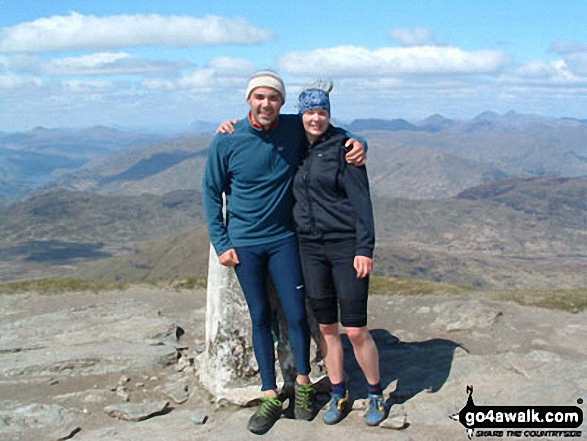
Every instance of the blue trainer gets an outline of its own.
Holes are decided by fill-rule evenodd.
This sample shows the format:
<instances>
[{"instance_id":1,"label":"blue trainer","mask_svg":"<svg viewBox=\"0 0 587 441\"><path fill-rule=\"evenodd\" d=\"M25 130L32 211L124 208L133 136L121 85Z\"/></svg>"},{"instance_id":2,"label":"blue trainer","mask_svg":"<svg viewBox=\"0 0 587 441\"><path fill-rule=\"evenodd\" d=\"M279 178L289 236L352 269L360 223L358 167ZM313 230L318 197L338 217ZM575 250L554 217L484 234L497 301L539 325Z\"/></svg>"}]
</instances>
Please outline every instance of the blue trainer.
<instances>
[{"instance_id":1,"label":"blue trainer","mask_svg":"<svg viewBox=\"0 0 587 441\"><path fill-rule=\"evenodd\" d=\"M331 394L331 399L327 405L323 418L324 423L330 425L340 422L349 411L348 391L345 396L337 394Z\"/></svg>"},{"instance_id":2,"label":"blue trainer","mask_svg":"<svg viewBox=\"0 0 587 441\"><path fill-rule=\"evenodd\" d=\"M376 426L380 424L386 417L386 408L383 396L381 395L369 394L368 399L368 408L365 414L365 420L367 425L372 426Z\"/></svg>"}]
</instances>

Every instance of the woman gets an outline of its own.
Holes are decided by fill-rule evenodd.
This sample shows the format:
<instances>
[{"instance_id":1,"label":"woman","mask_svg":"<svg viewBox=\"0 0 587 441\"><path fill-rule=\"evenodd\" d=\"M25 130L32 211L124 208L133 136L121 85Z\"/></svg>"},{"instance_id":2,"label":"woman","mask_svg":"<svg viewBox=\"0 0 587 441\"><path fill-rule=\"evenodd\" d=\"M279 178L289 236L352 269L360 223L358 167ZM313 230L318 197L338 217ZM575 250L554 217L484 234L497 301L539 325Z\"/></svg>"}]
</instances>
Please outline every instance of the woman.
<instances>
[{"instance_id":1,"label":"woman","mask_svg":"<svg viewBox=\"0 0 587 441\"><path fill-rule=\"evenodd\" d=\"M385 408L380 379L378 351L367 327L367 303L369 276L373 268L374 224L366 168L348 165L344 159L345 149L341 148L348 139L344 131L330 125L330 88L308 88L299 95L299 110L306 133L307 155L297 170L293 187L295 199L294 215L299 241L307 297L319 323L321 348L332 387L331 398L324 416L325 424L334 424L340 421L349 409L348 393L343 374L343 352L339 330L339 322L343 327L351 342L357 360L369 384L368 407L365 417L367 425L378 425L385 417ZM340 306L340 322L337 314Z\"/></svg>"}]
</instances>

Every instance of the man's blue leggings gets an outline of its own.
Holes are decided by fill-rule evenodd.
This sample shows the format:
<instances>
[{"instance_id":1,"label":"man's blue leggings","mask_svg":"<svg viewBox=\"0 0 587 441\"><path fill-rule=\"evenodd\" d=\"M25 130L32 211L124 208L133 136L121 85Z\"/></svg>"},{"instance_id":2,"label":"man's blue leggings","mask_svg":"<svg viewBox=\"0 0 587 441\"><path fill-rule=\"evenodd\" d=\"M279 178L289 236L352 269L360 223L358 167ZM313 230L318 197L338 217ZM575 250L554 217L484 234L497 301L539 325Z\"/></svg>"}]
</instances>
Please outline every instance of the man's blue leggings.
<instances>
[{"instance_id":1,"label":"man's blue leggings","mask_svg":"<svg viewBox=\"0 0 587 441\"><path fill-rule=\"evenodd\" d=\"M288 238L256 246L234 247L240 263L235 266L236 274L243 290L252 320L253 338L253 347L261 375L263 391L276 389L275 359L274 344L271 327L272 317L267 288L267 275L269 274L275 286L287 320L289 340L293 351L298 374L305 375L310 373L309 354L310 335L307 321L304 289L297 238L293 236Z\"/></svg>"}]
</instances>

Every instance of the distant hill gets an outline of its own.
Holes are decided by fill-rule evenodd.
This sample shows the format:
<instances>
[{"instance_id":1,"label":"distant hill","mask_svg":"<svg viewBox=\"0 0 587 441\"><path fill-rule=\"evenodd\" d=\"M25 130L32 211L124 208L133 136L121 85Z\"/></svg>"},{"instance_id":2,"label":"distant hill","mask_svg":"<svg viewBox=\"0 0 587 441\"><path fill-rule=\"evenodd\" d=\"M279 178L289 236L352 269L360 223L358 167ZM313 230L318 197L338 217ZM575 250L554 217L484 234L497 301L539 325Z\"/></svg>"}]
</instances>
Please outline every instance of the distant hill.
<instances>
[{"instance_id":1,"label":"distant hill","mask_svg":"<svg viewBox=\"0 0 587 441\"><path fill-rule=\"evenodd\" d=\"M528 175L519 170L480 162L470 159L428 148L400 145L390 141L387 137L379 133L370 138L367 167L370 181L371 193L376 196L391 198L420 199L441 199L451 197L468 188L484 183L506 178Z\"/></svg>"},{"instance_id":2,"label":"distant hill","mask_svg":"<svg viewBox=\"0 0 587 441\"><path fill-rule=\"evenodd\" d=\"M207 148L212 139L212 135L191 135L158 142L145 146L129 148L88 164L83 170L65 174L48 188L62 188L79 191L88 191L102 194L123 195L134 195L148 193L161 195L176 190L189 190L200 189L207 155Z\"/></svg>"},{"instance_id":3,"label":"distant hill","mask_svg":"<svg viewBox=\"0 0 587 441\"><path fill-rule=\"evenodd\" d=\"M357 119L352 121L349 125L345 126L350 132L359 132L372 130L387 131L399 131L406 130L408 131L421 130L404 119L385 120L383 119Z\"/></svg>"},{"instance_id":4,"label":"distant hill","mask_svg":"<svg viewBox=\"0 0 587 441\"><path fill-rule=\"evenodd\" d=\"M155 135L144 133L127 132L105 127L96 127L80 130L48 129L39 127L26 132L12 133L0 133L0 199L13 199L31 191L46 183L53 181L62 173L67 170L79 169L87 163L112 152L124 149L130 146L141 145L162 139L162 135Z\"/></svg>"},{"instance_id":5,"label":"distant hill","mask_svg":"<svg viewBox=\"0 0 587 441\"><path fill-rule=\"evenodd\" d=\"M51 187L94 192L102 194L122 194L127 195L147 193L160 194L179 189L200 189L207 156L207 148L212 139L209 135L197 135L153 144L148 147L132 148L87 165L82 171L66 174ZM414 199L425 199L450 197L469 187L497 179L527 175L518 170L481 163L455 155L424 148L399 146L389 142L385 137L373 136L370 146L367 165L373 194L389 197L402 197Z\"/></svg>"},{"instance_id":6,"label":"distant hill","mask_svg":"<svg viewBox=\"0 0 587 441\"><path fill-rule=\"evenodd\" d=\"M80 192L56 191L36 195L28 199L0 208L0 279L13 279L31 271L51 272L50 268L57 272L84 261L101 259L132 250L139 243L204 223L201 195L193 191L178 191L159 196L148 194L137 196L106 196Z\"/></svg>"},{"instance_id":7,"label":"distant hill","mask_svg":"<svg viewBox=\"0 0 587 441\"><path fill-rule=\"evenodd\" d=\"M375 274L441 281L484 288L570 288L587 286L587 192L587 179L561 179L554 176L490 182L461 192L458 196L440 200L415 200L374 197L377 242ZM178 191L159 196L147 195L131 197L98 195L62 191L47 193L0 209L0 280L8 280L55 275L74 275L103 280L117 280L176 277L205 274L209 246L205 230L200 196L196 192Z\"/></svg>"},{"instance_id":8,"label":"distant hill","mask_svg":"<svg viewBox=\"0 0 587 441\"><path fill-rule=\"evenodd\" d=\"M139 281L197 276L206 276L207 272L210 243L207 230L204 226L200 226L152 240L140 246L133 252L110 258L82 266L76 276L86 279L105 281Z\"/></svg>"}]
</instances>

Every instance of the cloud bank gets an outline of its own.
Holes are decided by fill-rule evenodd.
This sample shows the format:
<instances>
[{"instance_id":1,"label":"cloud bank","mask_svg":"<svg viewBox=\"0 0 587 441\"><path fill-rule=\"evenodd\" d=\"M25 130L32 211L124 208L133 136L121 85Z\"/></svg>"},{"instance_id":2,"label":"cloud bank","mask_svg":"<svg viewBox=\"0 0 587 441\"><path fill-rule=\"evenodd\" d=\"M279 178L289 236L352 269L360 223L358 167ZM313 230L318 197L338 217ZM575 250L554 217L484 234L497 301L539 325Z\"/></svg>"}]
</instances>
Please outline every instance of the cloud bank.
<instances>
[{"instance_id":1,"label":"cloud bank","mask_svg":"<svg viewBox=\"0 0 587 441\"><path fill-rule=\"evenodd\" d=\"M388 47L372 50L363 47L353 46L341 46L332 48L293 52L283 56L279 60L280 69L293 74L334 75L343 77L362 76L380 76L404 74L491 74L496 73L509 64L509 59L503 52L494 50L466 51L456 47L421 46L415 47Z\"/></svg>"},{"instance_id":2,"label":"cloud bank","mask_svg":"<svg viewBox=\"0 0 587 441\"><path fill-rule=\"evenodd\" d=\"M78 50L107 50L127 47L150 46L161 46L171 48L184 48L194 46L204 46L234 44L256 44L268 41L274 37L271 31L253 26L246 20L241 18L231 19L209 15L201 19L188 16L164 16L156 14L148 15L137 14L133 15L117 15L101 17L73 12L67 16L55 16L22 23L0 30L0 52L58 52Z\"/></svg>"}]
</instances>

